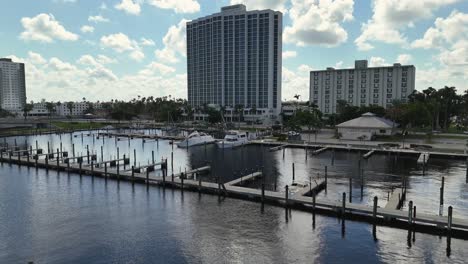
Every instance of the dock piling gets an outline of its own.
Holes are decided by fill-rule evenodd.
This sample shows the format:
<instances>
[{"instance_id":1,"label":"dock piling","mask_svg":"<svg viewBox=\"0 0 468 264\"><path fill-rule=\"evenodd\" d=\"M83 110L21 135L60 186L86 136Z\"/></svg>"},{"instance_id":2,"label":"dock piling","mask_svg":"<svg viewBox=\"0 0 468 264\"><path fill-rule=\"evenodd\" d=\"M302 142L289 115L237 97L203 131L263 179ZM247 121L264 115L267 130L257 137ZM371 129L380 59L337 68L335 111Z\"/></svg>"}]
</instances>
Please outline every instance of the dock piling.
<instances>
[{"instance_id":1,"label":"dock piling","mask_svg":"<svg viewBox=\"0 0 468 264\"><path fill-rule=\"evenodd\" d=\"M352 203L352 178L350 175L349 180L349 203Z\"/></svg>"},{"instance_id":2,"label":"dock piling","mask_svg":"<svg viewBox=\"0 0 468 264\"><path fill-rule=\"evenodd\" d=\"M342 197L342 209L341 213L342 211L342 215L344 218L346 207L346 194L347 193L343 192Z\"/></svg>"},{"instance_id":3,"label":"dock piling","mask_svg":"<svg viewBox=\"0 0 468 264\"><path fill-rule=\"evenodd\" d=\"M377 218L377 211L378 201L378 197L376 196L374 197L373 206L373 218L375 222Z\"/></svg>"},{"instance_id":4,"label":"dock piling","mask_svg":"<svg viewBox=\"0 0 468 264\"><path fill-rule=\"evenodd\" d=\"M287 209L288 205L288 199L289 191L289 187L287 184L285 187L285 206Z\"/></svg>"},{"instance_id":5,"label":"dock piling","mask_svg":"<svg viewBox=\"0 0 468 264\"><path fill-rule=\"evenodd\" d=\"M262 204L264 203L265 195L265 185L266 184L262 183L261 188L261 198Z\"/></svg>"},{"instance_id":6,"label":"dock piling","mask_svg":"<svg viewBox=\"0 0 468 264\"><path fill-rule=\"evenodd\" d=\"M410 226L413 222L413 201L409 201L408 208L408 223Z\"/></svg>"},{"instance_id":7,"label":"dock piling","mask_svg":"<svg viewBox=\"0 0 468 264\"><path fill-rule=\"evenodd\" d=\"M452 216L453 210L452 206L449 206L448 209L448 220L447 227L449 231L451 231L452 225L452 220L453 220Z\"/></svg>"},{"instance_id":8,"label":"dock piling","mask_svg":"<svg viewBox=\"0 0 468 264\"><path fill-rule=\"evenodd\" d=\"M292 163L292 177L293 183L295 180L295 165L296 164Z\"/></svg>"}]
</instances>

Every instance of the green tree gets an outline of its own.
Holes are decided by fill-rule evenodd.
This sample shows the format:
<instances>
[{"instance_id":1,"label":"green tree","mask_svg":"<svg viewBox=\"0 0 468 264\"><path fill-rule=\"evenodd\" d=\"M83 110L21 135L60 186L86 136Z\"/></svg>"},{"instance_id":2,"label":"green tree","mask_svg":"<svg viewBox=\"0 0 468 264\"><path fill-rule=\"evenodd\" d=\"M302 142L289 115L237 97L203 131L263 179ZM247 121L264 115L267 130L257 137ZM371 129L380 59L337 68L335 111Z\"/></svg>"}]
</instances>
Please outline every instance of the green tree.
<instances>
[{"instance_id":1,"label":"green tree","mask_svg":"<svg viewBox=\"0 0 468 264\"><path fill-rule=\"evenodd\" d=\"M26 120L29 112L33 110L33 104L30 104L26 103L23 107L22 111L23 110L24 119Z\"/></svg>"}]
</instances>

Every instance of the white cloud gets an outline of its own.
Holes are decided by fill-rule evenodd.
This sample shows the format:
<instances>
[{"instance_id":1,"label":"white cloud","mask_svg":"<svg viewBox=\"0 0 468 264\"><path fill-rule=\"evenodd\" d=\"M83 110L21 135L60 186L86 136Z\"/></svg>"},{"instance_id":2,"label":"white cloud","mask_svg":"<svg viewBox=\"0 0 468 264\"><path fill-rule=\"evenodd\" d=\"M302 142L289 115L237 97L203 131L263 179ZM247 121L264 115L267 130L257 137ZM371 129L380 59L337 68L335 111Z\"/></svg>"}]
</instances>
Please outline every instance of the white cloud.
<instances>
[{"instance_id":1,"label":"white cloud","mask_svg":"<svg viewBox=\"0 0 468 264\"><path fill-rule=\"evenodd\" d=\"M171 9L175 11L177 13L195 13L200 11L200 4L195 0L148 0L149 4L162 9Z\"/></svg>"},{"instance_id":2,"label":"white cloud","mask_svg":"<svg viewBox=\"0 0 468 264\"><path fill-rule=\"evenodd\" d=\"M293 100L296 94L300 95L300 99L305 101L309 99L310 77L310 71L314 69L307 65L301 65L295 70L290 70L284 66L282 69L282 100Z\"/></svg>"},{"instance_id":3,"label":"white cloud","mask_svg":"<svg viewBox=\"0 0 468 264\"><path fill-rule=\"evenodd\" d=\"M30 40L43 42L48 43L52 42L56 39L67 41L75 41L80 37L73 33L68 31L56 20L52 14L46 14L42 13L32 18L24 17L20 20L25 30L20 34L20 38L24 40Z\"/></svg>"},{"instance_id":4,"label":"white cloud","mask_svg":"<svg viewBox=\"0 0 468 264\"><path fill-rule=\"evenodd\" d=\"M183 19L176 25L171 26L166 34L163 38L164 49L155 50L155 54L158 59L164 62L171 63L175 63L179 61L176 55L177 53L185 57L186 55L186 26L187 20Z\"/></svg>"},{"instance_id":5,"label":"white cloud","mask_svg":"<svg viewBox=\"0 0 468 264\"><path fill-rule=\"evenodd\" d=\"M423 37L412 42L411 46L415 48L422 48L426 49L437 48L444 48L448 45L452 45L462 40L466 39L466 36L468 36L468 14L459 12L455 10L446 18L437 18L434 23L434 27L430 27L425 33Z\"/></svg>"},{"instance_id":6,"label":"white cloud","mask_svg":"<svg viewBox=\"0 0 468 264\"><path fill-rule=\"evenodd\" d=\"M132 0L122 0L120 3L115 5L115 8L119 10L121 10L127 13L127 14L138 15L140 14L141 10L140 3L136 1Z\"/></svg>"},{"instance_id":7,"label":"white cloud","mask_svg":"<svg viewBox=\"0 0 468 264\"><path fill-rule=\"evenodd\" d=\"M100 41L102 46L111 48L116 51L120 53L127 51L134 50L134 44L132 40L126 35L122 33L115 33L117 34L112 34L104 36L101 37Z\"/></svg>"},{"instance_id":8,"label":"white cloud","mask_svg":"<svg viewBox=\"0 0 468 264\"><path fill-rule=\"evenodd\" d=\"M238 4L242 4L246 5L247 9L250 10L258 10L269 9L282 12L286 14L287 10L286 6L287 0L231 0L230 3L232 5Z\"/></svg>"},{"instance_id":9,"label":"white cloud","mask_svg":"<svg viewBox=\"0 0 468 264\"><path fill-rule=\"evenodd\" d=\"M342 61L340 61L336 63L335 66L336 69L341 69L343 66L344 62Z\"/></svg>"},{"instance_id":10,"label":"white cloud","mask_svg":"<svg viewBox=\"0 0 468 264\"><path fill-rule=\"evenodd\" d=\"M129 57L137 61L141 61L145 56L137 42L135 40L131 40L128 36L122 33L117 33L101 37L100 42L103 47L110 48L119 53L129 52Z\"/></svg>"},{"instance_id":11,"label":"white cloud","mask_svg":"<svg viewBox=\"0 0 468 264\"><path fill-rule=\"evenodd\" d=\"M405 46L407 43L407 38L401 31L401 30L413 27L415 22L432 17L434 11L444 6L457 2L459 0L447 0L443 1L437 0L420 0L416 1L412 0L374 0L372 4L373 6L373 17L365 23L363 23L361 28L362 34L354 41L360 50L369 50L375 47L370 42L381 42L389 44L397 44Z\"/></svg>"},{"instance_id":12,"label":"white cloud","mask_svg":"<svg viewBox=\"0 0 468 264\"><path fill-rule=\"evenodd\" d=\"M106 64L110 64L117 63L117 60L112 58L110 58L104 55L98 55L97 57L97 61L100 63L104 65Z\"/></svg>"},{"instance_id":13,"label":"white cloud","mask_svg":"<svg viewBox=\"0 0 468 264\"><path fill-rule=\"evenodd\" d=\"M140 45L145 46L155 46L155 42L151 39L141 38Z\"/></svg>"},{"instance_id":14,"label":"white cloud","mask_svg":"<svg viewBox=\"0 0 468 264\"><path fill-rule=\"evenodd\" d=\"M90 33L94 32L94 27L92 26L87 25L83 25L80 29L81 32L84 33Z\"/></svg>"},{"instance_id":15,"label":"white cloud","mask_svg":"<svg viewBox=\"0 0 468 264\"><path fill-rule=\"evenodd\" d=\"M405 65L406 64L411 64L412 60L412 56L409 54L402 54L398 55L398 56L396 61L401 64Z\"/></svg>"},{"instance_id":16,"label":"white cloud","mask_svg":"<svg viewBox=\"0 0 468 264\"><path fill-rule=\"evenodd\" d=\"M387 63L386 63L385 59L381 57L371 57L369 63L369 67L373 67L388 66L391 64Z\"/></svg>"},{"instance_id":17,"label":"white cloud","mask_svg":"<svg viewBox=\"0 0 468 264\"><path fill-rule=\"evenodd\" d=\"M297 52L295 51L291 51L287 50L289 51L283 51L282 56L283 60L290 58L298 57L297 56Z\"/></svg>"},{"instance_id":18,"label":"white cloud","mask_svg":"<svg viewBox=\"0 0 468 264\"><path fill-rule=\"evenodd\" d=\"M175 68L171 67L161 63L155 62L148 64L145 68L139 72L141 75L153 75L158 74L165 75L176 72L175 71Z\"/></svg>"},{"instance_id":19,"label":"white cloud","mask_svg":"<svg viewBox=\"0 0 468 264\"><path fill-rule=\"evenodd\" d=\"M53 70L56 71L60 72L75 71L77 68L73 65L69 63L63 61L55 57L54 57L49 60L48 67Z\"/></svg>"},{"instance_id":20,"label":"white cloud","mask_svg":"<svg viewBox=\"0 0 468 264\"><path fill-rule=\"evenodd\" d=\"M101 100L109 101L111 99L127 100L138 95L145 96L154 96L158 97L171 95L180 98L187 98L186 88L187 74L176 74L171 67L156 62L145 66L133 73L129 71L126 75L119 76L115 74L109 69L103 66L105 61L116 61L109 58L102 60L105 56L97 56L85 55L78 59L76 64L69 63L57 58L46 59L47 63L43 66L37 67L32 62L30 56L26 58L21 58L12 55L4 57L11 58L16 61L25 63L26 71L26 81L28 84L28 100L38 101L43 98L47 98L48 101L57 101L80 100L83 96L92 101ZM150 71L141 72L146 69Z\"/></svg>"},{"instance_id":21,"label":"white cloud","mask_svg":"<svg viewBox=\"0 0 468 264\"><path fill-rule=\"evenodd\" d=\"M305 0L292 0L292 6L289 11L289 15L292 21L292 25L285 28L284 33L284 41L287 43L293 43L299 46L313 45L336 46L346 41L348 36L347 32L340 23L353 20L353 12L354 0L329 0L325 1Z\"/></svg>"},{"instance_id":22,"label":"white cloud","mask_svg":"<svg viewBox=\"0 0 468 264\"><path fill-rule=\"evenodd\" d=\"M47 62L42 56L41 54L30 51L28 53L29 60L32 61L30 62L37 65L44 64Z\"/></svg>"},{"instance_id":23,"label":"white cloud","mask_svg":"<svg viewBox=\"0 0 468 264\"><path fill-rule=\"evenodd\" d=\"M88 19L89 22L99 23L102 22L110 22L110 20L106 18L101 15L98 15L94 16L89 16Z\"/></svg>"},{"instance_id":24,"label":"white cloud","mask_svg":"<svg viewBox=\"0 0 468 264\"><path fill-rule=\"evenodd\" d=\"M102 2L99 8L102 10L107 10L107 6L106 3Z\"/></svg>"}]
</instances>

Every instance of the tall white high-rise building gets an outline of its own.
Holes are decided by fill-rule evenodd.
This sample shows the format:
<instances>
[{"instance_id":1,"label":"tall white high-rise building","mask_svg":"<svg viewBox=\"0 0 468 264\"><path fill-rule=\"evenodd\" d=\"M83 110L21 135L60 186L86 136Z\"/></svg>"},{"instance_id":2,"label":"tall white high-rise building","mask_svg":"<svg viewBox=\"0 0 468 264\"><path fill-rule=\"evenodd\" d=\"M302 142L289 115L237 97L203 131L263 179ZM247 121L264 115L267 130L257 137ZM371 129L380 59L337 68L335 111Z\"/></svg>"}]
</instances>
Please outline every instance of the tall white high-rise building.
<instances>
[{"instance_id":1,"label":"tall white high-rise building","mask_svg":"<svg viewBox=\"0 0 468 264\"><path fill-rule=\"evenodd\" d=\"M220 12L188 22L187 27L187 59L188 81L188 102L193 107L201 107L207 105L214 105L225 107L228 112L240 107L244 109L244 116L246 120L260 119L270 121L276 121L281 111L281 80L282 58L282 13L271 10L261 10L247 11L245 5L239 5L223 7Z\"/></svg>"},{"instance_id":2,"label":"tall white high-rise building","mask_svg":"<svg viewBox=\"0 0 468 264\"><path fill-rule=\"evenodd\" d=\"M368 67L368 60L357 60L353 69L341 69L327 68L326 70L310 71L310 102L318 106L321 112L325 114L332 114L337 112L337 101L342 100L351 105L360 106L378 105L387 108L396 100L406 103L410 94L415 90L415 74L416 68L412 65L403 65L396 63L392 66Z\"/></svg>"},{"instance_id":3,"label":"tall white high-rise building","mask_svg":"<svg viewBox=\"0 0 468 264\"><path fill-rule=\"evenodd\" d=\"M26 102L26 95L25 68L23 63L14 63L11 59L5 58L0 58L0 107L3 109L14 112L21 112Z\"/></svg>"}]
</instances>

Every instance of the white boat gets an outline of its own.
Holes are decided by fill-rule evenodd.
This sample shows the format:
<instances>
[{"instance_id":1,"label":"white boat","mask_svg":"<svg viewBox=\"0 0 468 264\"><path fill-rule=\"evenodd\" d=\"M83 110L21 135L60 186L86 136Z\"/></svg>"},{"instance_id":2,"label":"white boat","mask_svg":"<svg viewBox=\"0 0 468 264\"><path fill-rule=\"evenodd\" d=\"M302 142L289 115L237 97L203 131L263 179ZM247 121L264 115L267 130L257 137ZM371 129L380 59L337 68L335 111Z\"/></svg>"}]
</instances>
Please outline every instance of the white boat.
<instances>
[{"instance_id":1,"label":"white boat","mask_svg":"<svg viewBox=\"0 0 468 264\"><path fill-rule=\"evenodd\" d=\"M213 143L216 141L215 140L212 136L205 133L201 132L194 131L186 138L182 141L178 143L177 142L177 146L181 148L185 148L193 146L207 144Z\"/></svg>"},{"instance_id":2,"label":"white boat","mask_svg":"<svg viewBox=\"0 0 468 264\"><path fill-rule=\"evenodd\" d=\"M246 132L234 131L228 131L226 135L224 139L224 140L216 142L217 146L220 148L231 148L243 145L248 143L248 139L247 134Z\"/></svg>"}]
</instances>

